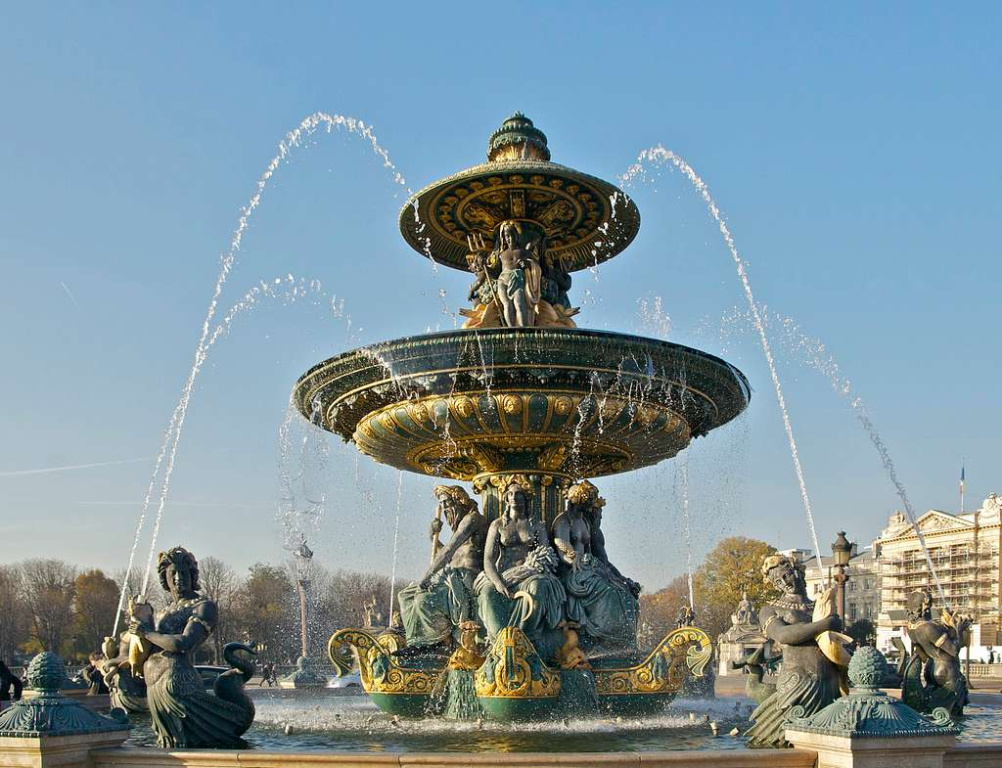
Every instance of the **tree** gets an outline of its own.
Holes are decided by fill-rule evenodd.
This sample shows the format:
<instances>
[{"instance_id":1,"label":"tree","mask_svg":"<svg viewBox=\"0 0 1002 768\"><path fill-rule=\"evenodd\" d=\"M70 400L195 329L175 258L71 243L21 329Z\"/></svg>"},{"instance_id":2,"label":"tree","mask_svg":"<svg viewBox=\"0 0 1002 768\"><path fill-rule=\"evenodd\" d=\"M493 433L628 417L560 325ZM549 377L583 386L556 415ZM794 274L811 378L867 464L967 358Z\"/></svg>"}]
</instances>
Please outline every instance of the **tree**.
<instances>
[{"instance_id":1,"label":"tree","mask_svg":"<svg viewBox=\"0 0 1002 768\"><path fill-rule=\"evenodd\" d=\"M242 641L263 644L267 647L266 657L276 661L291 662L298 658L299 645L298 599L295 588L283 568L259 563L251 566L249 576L236 593L234 598L233 623L234 637Z\"/></svg>"},{"instance_id":2,"label":"tree","mask_svg":"<svg viewBox=\"0 0 1002 768\"><path fill-rule=\"evenodd\" d=\"M638 638L638 647L649 648L659 641L670 631L675 628L675 624L680 608L689 602L688 579L685 574L675 577L665 588L651 594L642 593L640 597L640 616Z\"/></svg>"},{"instance_id":3,"label":"tree","mask_svg":"<svg viewBox=\"0 0 1002 768\"><path fill-rule=\"evenodd\" d=\"M60 653L66 650L63 646L71 637L74 615L73 610L76 570L67 563L52 559L31 559L20 565L22 589L28 607L32 640L36 650L40 649Z\"/></svg>"},{"instance_id":4,"label":"tree","mask_svg":"<svg viewBox=\"0 0 1002 768\"><path fill-rule=\"evenodd\" d=\"M856 647L871 646L875 644L876 640L876 630L872 620L865 618L860 618L850 624L845 632L854 640Z\"/></svg>"},{"instance_id":5,"label":"tree","mask_svg":"<svg viewBox=\"0 0 1002 768\"><path fill-rule=\"evenodd\" d=\"M696 609L700 626L712 637L716 637L730 626L730 616L745 593L756 609L777 595L776 590L763 579L761 568L764 558L776 552L774 547L762 541L739 536L724 539L710 551L695 575Z\"/></svg>"},{"instance_id":6,"label":"tree","mask_svg":"<svg viewBox=\"0 0 1002 768\"><path fill-rule=\"evenodd\" d=\"M214 600L219 610L216 627L210 638L213 664L222 664L222 650L226 643L233 639L230 635L233 621L233 604L238 585L238 579L235 571L226 563L214 557L210 556L199 560L199 578L202 594Z\"/></svg>"},{"instance_id":7,"label":"tree","mask_svg":"<svg viewBox=\"0 0 1002 768\"><path fill-rule=\"evenodd\" d=\"M14 656L18 649L27 639L28 610L21 593L19 575L16 566L0 566L0 661L10 664L14 664Z\"/></svg>"},{"instance_id":8,"label":"tree","mask_svg":"<svg viewBox=\"0 0 1002 768\"><path fill-rule=\"evenodd\" d=\"M104 637L112 631L119 599L119 586L99 569L93 569L80 574L75 578L74 623L75 636L74 649L78 658L85 658L91 653L99 651Z\"/></svg>"}]
</instances>

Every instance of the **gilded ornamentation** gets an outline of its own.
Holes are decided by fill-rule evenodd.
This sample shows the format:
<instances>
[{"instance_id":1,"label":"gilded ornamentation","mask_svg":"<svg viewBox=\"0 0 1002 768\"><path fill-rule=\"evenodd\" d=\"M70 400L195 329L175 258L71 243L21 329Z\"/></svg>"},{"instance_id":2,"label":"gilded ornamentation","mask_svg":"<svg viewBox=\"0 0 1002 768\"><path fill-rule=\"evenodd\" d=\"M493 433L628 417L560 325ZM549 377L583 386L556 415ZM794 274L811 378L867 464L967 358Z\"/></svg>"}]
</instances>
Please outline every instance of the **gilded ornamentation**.
<instances>
[{"instance_id":1,"label":"gilded ornamentation","mask_svg":"<svg viewBox=\"0 0 1002 768\"><path fill-rule=\"evenodd\" d=\"M481 652L478 637L480 626L476 621L471 620L460 623L460 636L459 645L450 657L447 665L447 669L472 671L479 668L484 662L485 658Z\"/></svg>"},{"instance_id":2,"label":"gilded ornamentation","mask_svg":"<svg viewBox=\"0 0 1002 768\"><path fill-rule=\"evenodd\" d=\"M316 367L297 386L296 401L308 415L317 399L322 403L323 427L355 442L361 452L391 466L457 480L469 480L484 472L514 472L535 469L581 477L595 477L650 465L672 457L695 437L734 417L747 404L748 392L744 379L722 361L673 344L589 331L548 331L541 329L492 329L469 334L457 332L407 339L347 354ZM489 380L483 360L491 363ZM686 373L683 382L677 373L682 368Z\"/></svg>"},{"instance_id":3,"label":"gilded ornamentation","mask_svg":"<svg viewBox=\"0 0 1002 768\"><path fill-rule=\"evenodd\" d=\"M544 663L524 633L516 627L505 627L497 636L484 663L475 674L475 689L478 697L493 698L555 698L559 696L561 685L560 676Z\"/></svg>"},{"instance_id":4,"label":"gilded ornamentation","mask_svg":"<svg viewBox=\"0 0 1002 768\"><path fill-rule=\"evenodd\" d=\"M494 241L499 223L510 220L530 221L542 227L553 251L571 272L608 260L629 245L639 231L639 212L632 200L617 187L602 180L551 162L545 135L524 116L516 112L491 137L486 164L478 165L435 183L415 194L402 209L399 221L402 235L416 251L457 269L467 269L468 237L479 236Z\"/></svg>"},{"instance_id":5,"label":"gilded ornamentation","mask_svg":"<svg viewBox=\"0 0 1002 768\"><path fill-rule=\"evenodd\" d=\"M394 658L376 638L361 629L342 629L333 634L328 643L328 653L338 675L343 676L357 663L363 688L367 693L423 695L431 695L440 674L440 670L415 669L398 666ZM346 646L351 649L346 653Z\"/></svg>"},{"instance_id":6,"label":"gilded ornamentation","mask_svg":"<svg viewBox=\"0 0 1002 768\"><path fill-rule=\"evenodd\" d=\"M523 405L522 398L516 394L507 394L502 396L501 400L504 411L508 414L512 415L521 413Z\"/></svg>"},{"instance_id":7,"label":"gilded ornamentation","mask_svg":"<svg viewBox=\"0 0 1002 768\"><path fill-rule=\"evenodd\" d=\"M553 406L554 411L557 415L564 416L570 414L574 408L574 402L571 397L563 396L559 396L554 399Z\"/></svg>"},{"instance_id":8,"label":"gilded ornamentation","mask_svg":"<svg viewBox=\"0 0 1002 768\"><path fill-rule=\"evenodd\" d=\"M686 676L702 677L713 653L710 638L702 630L692 627L685 627L671 632L657 645L644 662L633 667L616 669L595 669L596 691L599 696L676 693L681 689Z\"/></svg>"},{"instance_id":9,"label":"gilded ornamentation","mask_svg":"<svg viewBox=\"0 0 1002 768\"><path fill-rule=\"evenodd\" d=\"M475 408L472 400L468 397L462 396L453 399L452 403L455 410L461 417L468 418L473 415Z\"/></svg>"}]
</instances>

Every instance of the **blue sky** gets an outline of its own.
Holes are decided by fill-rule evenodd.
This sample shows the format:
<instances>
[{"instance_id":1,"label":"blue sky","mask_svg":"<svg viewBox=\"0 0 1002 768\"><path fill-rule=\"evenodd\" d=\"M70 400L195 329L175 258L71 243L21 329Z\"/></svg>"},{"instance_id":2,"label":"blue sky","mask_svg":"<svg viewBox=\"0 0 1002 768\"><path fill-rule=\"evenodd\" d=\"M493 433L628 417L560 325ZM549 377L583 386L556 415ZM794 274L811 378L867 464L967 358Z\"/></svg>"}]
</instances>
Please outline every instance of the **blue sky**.
<instances>
[{"instance_id":1,"label":"blue sky","mask_svg":"<svg viewBox=\"0 0 1002 768\"><path fill-rule=\"evenodd\" d=\"M548 135L554 160L611 180L659 141L685 157L708 182L746 258L759 302L825 343L868 406L917 508L956 509L959 466L966 459L969 505L1002 488L999 326L1000 140L998 6L985 3L949 8L920 4L814 6L509 2L488 4L178 4L6 5L0 9L0 167L0 264L4 278L0 431L0 528L9 542L0 561L50 555L113 570L123 567L160 440L187 373L218 266L243 207L283 135L315 110L354 116L371 125L412 189L482 160L488 135L512 110L523 110ZM261 279L316 279L344 301L353 327L332 316L326 301L266 302L239 318L212 352L194 391L163 526L162 544L181 542L239 565L282 558L278 523L279 429L294 380L312 364L356 344L452 326L442 307L461 305L468 276L428 265L395 231L402 190L360 139L339 133L306 142L279 170L252 221L221 305L225 310ZM769 375L752 335L722 319L745 307L733 264L704 207L683 177L667 172L631 190L642 212L641 234L631 249L593 274L578 273L572 292L584 327L651 333L638 314L638 300L660 297L673 322L672 339L724 355L747 373L756 395L746 416L693 447L689 466L696 559L724 534L755 534L782 547L810 544ZM852 538L871 539L898 503L864 434L823 378L780 348L780 365L824 547L844 525ZM335 496L313 537L318 559L332 566L389 568L384 541L396 506L396 475L333 443L324 486ZM609 498L609 549L622 568L655 588L683 570L675 465L599 483ZM430 480L404 477L399 573L411 576L424 566ZM116 465L29 474L20 471L122 461Z\"/></svg>"}]
</instances>

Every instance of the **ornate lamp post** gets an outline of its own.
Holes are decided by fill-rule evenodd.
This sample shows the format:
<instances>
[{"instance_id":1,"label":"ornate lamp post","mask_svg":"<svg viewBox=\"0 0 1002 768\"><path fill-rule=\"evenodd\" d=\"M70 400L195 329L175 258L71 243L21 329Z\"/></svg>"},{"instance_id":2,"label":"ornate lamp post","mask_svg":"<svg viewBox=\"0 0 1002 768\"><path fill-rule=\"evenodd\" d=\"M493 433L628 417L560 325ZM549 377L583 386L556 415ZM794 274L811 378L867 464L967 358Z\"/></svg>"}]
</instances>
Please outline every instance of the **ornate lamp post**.
<instances>
[{"instance_id":1,"label":"ornate lamp post","mask_svg":"<svg viewBox=\"0 0 1002 768\"><path fill-rule=\"evenodd\" d=\"M287 679L297 688L309 688L324 687L327 681L324 675L314 669L313 663L309 656L308 633L308 588L310 584L309 576L313 553L304 540L293 554L296 565L297 580L300 608L301 655L297 661L297 668Z\"/></svg>"},{"instance_id":2,"label":"ornate lamp post","mask_svg":"<svg viewBox=\"0 0 1002 768\"><path fill-rule=\"evenodd\" d=\"M846 621L845 590L845 586L848 580L847 570L851 555L853 544L846 539L844 531L840 531L835 542L831 546L834 558L834 564L836 572L833 578L838 588L837 598L838 614L842 620Z\"/></svg>"}]
</instances>

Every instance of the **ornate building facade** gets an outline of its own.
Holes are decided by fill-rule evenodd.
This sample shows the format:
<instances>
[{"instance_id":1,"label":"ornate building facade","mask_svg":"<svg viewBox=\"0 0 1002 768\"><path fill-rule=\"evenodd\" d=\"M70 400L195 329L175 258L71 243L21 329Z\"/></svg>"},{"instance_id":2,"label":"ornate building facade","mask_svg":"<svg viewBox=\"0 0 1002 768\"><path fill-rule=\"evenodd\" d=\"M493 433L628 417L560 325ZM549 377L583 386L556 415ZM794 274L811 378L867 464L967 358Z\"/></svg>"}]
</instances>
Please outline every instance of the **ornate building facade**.
<instances>
[{"instance_id":1,"label":"ornate building facade","mask_svg":"<svg viewBox=\"0 0 1002 768\"><path fill-rule=\"evenodd\" d=\"M987 657L989 649L999 645L1002 587L1000 583L999 554L1002 541L1002 501L997 494L990 494L979 508L969 513L958 515L938 510L929 510L918 519L917 524L927 546L948 603L952 609L961 611L973 618L972 658ZM878 648L889 649L894 637L903 637L908 594L925 587L933 593L935 613L943 606L919 539L903 512L894 512L874 544L879 580Z\"/></svg>"}]
</instances>

